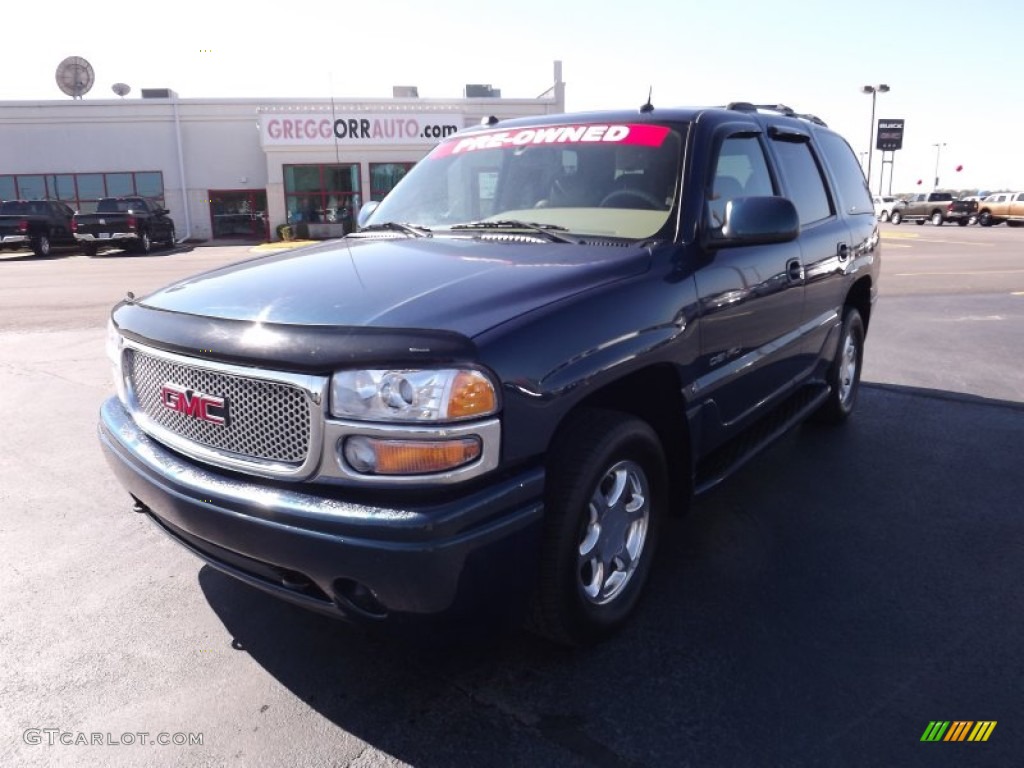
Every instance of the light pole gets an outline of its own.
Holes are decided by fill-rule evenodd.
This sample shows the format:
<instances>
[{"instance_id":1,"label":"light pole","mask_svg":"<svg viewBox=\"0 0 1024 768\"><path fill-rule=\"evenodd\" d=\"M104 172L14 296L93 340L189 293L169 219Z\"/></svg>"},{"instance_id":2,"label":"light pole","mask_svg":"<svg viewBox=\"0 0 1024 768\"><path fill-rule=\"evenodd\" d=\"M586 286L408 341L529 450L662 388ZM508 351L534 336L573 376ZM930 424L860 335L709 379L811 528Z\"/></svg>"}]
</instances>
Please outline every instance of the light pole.
<instances>
[{"instance_id":1,"label":"light pole","mask_svg":"<svg viewBox=\"0 0 1024 768\"><path fill-rule=\"evenodd\" d=\"M933 145L936 149L936 162L935 173L934 190L938 190L939 184L939 165L941 150L942 147L946 146L946 143L934 143Z\"/></svg>"},{"instance_id":2,"label":"light pole","mask_svg":"<svg viewBox=\"0 0 1024 768\"><path fill-rule=\"evenodd\" d=\"M871 94L872 100L872 105L869 135L867 177L869 188L871 184L872 156L874 143L876 98L878 93L887 93L891 88L886 84L880 84L878 85L866 85L862 87L862 92L866 94Z\"/></svg>"}]
</instances>

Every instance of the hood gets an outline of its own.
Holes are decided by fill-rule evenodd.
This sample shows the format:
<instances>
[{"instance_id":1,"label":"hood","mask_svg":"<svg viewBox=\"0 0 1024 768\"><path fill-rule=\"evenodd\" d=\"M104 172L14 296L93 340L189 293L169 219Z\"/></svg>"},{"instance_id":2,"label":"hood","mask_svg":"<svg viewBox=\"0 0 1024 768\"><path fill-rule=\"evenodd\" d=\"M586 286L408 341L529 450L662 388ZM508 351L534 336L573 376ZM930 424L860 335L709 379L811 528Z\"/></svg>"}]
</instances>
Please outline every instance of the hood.
<instances>
[{"instance_id":1,"label":"hood","mask_svg":"<svg viewBox=\"0 0 1024 768\"><path fill-rule=\"evenodd\" d=\"M180 281L139 301L141 305L154 309L218 319L284 325L447 330L471 338L503 322L560 299L646 270L650 262L649 249L637 246L501 242L480 239L435 237L407 239L347 239L247 261Z\"/></svg>"}]
</instances>

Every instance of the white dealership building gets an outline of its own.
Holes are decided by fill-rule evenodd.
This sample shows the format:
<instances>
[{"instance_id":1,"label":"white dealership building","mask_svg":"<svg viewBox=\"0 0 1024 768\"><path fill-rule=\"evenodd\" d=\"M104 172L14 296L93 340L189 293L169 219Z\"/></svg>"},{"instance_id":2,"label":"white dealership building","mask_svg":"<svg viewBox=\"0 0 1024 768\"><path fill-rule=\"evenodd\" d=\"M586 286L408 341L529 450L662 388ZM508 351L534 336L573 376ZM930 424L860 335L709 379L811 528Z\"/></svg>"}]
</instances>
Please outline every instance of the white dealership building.
<instances>
[{"instance_id":1,"label":"white dealership building","mask_svg":"<svg viewBox=\"0 0 1024 768\"><path fill-rule=\"evenodd\" d=\"M91 211L101 197L138 194L164 201L176 223L179 237L203 240L218 238L275 239L278 224L307 225L312 237L331 237L349 231L362 202L380 198L444 136L493 116L499 119L564 112L564 90L560 62L554 62L554 85L538 98L504 98L492 87L466 85L463 99L419 99L415 87L395 87L392 99L185 99L168 89L143 89L140 98L0 102L0 200L60 198L76 210Z\"/></svg>"}]
</instances>

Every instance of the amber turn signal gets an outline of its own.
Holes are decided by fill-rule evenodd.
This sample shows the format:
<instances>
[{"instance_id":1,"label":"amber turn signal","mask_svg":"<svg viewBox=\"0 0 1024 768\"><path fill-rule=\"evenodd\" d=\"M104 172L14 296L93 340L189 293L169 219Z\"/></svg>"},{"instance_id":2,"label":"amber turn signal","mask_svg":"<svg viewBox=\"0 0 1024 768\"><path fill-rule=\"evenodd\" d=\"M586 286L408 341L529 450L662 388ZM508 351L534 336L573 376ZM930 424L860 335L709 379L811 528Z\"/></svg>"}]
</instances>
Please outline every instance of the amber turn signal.
<instances>
[{"instance_id":1,"label":"amber turn signal","mask_svg":"<svg viewBox=\"0 0 1024 768\"><path fill-rule=\"evenodd\" d=\"M479 372L470 370L463 370L456 374L452 386L448 404L448 417L452 419L458 419L495 412L497 406L494 388L489 379Z\"/></svg>"},{"instance_id":2,"label":"amber turn signal","mask_svg":"<svg viewBox=\"0 0 1024 768\"><path fill-rule=\"evenodd\" d=\"M474 461L481 455L480 439L474 437L440 440L405 440L383 439L357 436L348 438L344 445L345 460L355 471L365 474L392 475L414 475L435 473L454 469Z\"/></svg>"}]
</instances>

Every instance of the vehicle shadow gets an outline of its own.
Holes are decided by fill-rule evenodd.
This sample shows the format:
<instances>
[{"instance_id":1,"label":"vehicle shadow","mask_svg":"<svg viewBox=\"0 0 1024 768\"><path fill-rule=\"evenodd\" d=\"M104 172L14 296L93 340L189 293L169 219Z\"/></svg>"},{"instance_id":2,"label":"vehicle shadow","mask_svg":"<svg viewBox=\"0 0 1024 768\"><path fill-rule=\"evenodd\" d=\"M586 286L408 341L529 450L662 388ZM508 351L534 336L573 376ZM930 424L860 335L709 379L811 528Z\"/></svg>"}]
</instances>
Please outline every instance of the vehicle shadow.
<instances>
[{"instance_id":1,"label":"vehicle shadow","mask_svg":"<svg viewBox=\"0 0 1024 768\"><path fill-rule=\"evenodd\" d=\"M19 263L33 261L49 261L64 257L82 255L82 253L77 246L52 246L50 255L44 256L37 256L32 250L20 250L16 251L0 250L0 264L7 263Z\"/></svg>"},{"instance_id":2,"label":"vehicle shadow","mask_svg":"<svg viewBox=\"0 0 1024 768\"><path fill-rule=\"evenodd\" d=\"M939 749L974 765L1005 765L1024 751L1019 695L1024 683L1019 637L1024 636L1024 522L1021 515L1024 481L1019 455L1024 426L1024 404L870 384L862 388L858 414L840 430L809 425L794 432L668 527L647 597L626 630L597 648L573 651L557 648L520 631L466 634L462 639L372 633L293 608L204 566L198 578L206 598L240 649L324 718L392 757L415 766L540 765L784 765L788 766L937 765ZM992 740L984 745L922 745L923 730L935 719L998 720Z\"/></svg>"}]
</instances>

